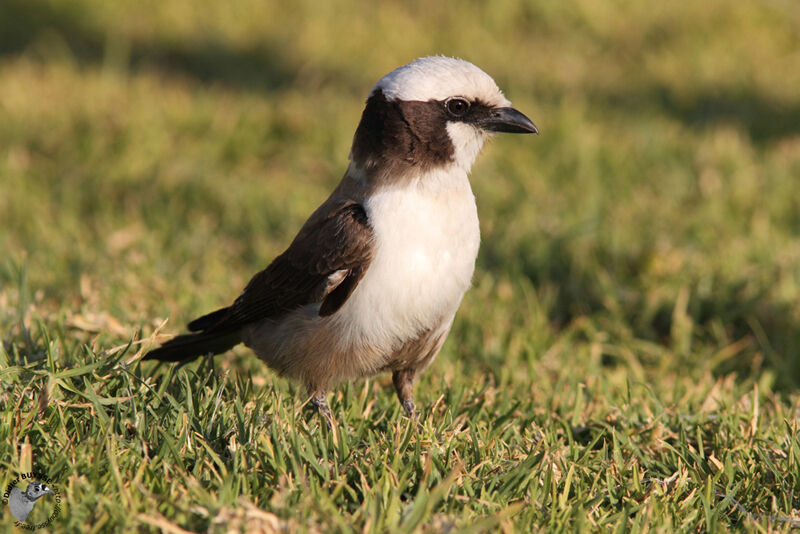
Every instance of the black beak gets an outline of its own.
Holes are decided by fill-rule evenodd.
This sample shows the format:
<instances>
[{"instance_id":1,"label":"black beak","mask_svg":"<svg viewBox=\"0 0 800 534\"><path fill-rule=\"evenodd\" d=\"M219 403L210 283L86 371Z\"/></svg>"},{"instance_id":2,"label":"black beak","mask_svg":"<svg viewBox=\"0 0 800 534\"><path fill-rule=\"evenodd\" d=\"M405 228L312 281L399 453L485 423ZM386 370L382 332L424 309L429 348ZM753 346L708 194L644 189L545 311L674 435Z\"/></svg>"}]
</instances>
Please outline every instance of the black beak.
<instances>
[{"instance_id":1,"label":"black beak","mask_svg":"<svg viewBox=\"0 0 800 534\"><path fill-rule=\"evenodd\" d=\"M534 123L524 114L513 108L506 107L492 109L487 116L481 119L478 123L481 128L489 131L511 133L533 133L538 134L539 132Z\"/></svg>"}]
</instances>

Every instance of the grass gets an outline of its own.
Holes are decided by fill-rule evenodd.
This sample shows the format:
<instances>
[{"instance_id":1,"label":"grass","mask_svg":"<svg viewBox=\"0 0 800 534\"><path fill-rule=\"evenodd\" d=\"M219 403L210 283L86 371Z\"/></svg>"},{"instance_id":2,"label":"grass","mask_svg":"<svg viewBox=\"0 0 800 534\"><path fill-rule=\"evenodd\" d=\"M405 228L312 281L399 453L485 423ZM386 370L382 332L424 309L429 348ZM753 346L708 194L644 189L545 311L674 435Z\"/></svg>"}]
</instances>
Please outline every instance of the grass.
<instances>
[{"instance_id":1,"label":"grass","mask_svg":"<svg viewBox=\"0 0 800 534\"><path fill-rule=\"evenodd\" d=\"M275 530L321 532L788 530L800 522L800 201L796 184L800 171L800 20L788 0L654 4L623 1L407 3L235 3L141 2L9 0L0 5L0 477L3 488L20 472L36 469L58 482L65 500L53 530L92 532ZM137 361L161 333L178 333L187 320L229 302L253 274L286 246L304 219L339 180L365 95L378 77L413 58L433 52L466 57L485 69L542 130L540 138L502 137L488 146L472 173L484 237L473 287L465 298L443 351L415 388L422 423L417 429L402 416L387 376L342 386L330 399L340 427L335 438L306 406L302 389L276 377L244 349L177 368ZM4 507L0 523L9 532L14 522Z\"/></svg>"}]
</instances>

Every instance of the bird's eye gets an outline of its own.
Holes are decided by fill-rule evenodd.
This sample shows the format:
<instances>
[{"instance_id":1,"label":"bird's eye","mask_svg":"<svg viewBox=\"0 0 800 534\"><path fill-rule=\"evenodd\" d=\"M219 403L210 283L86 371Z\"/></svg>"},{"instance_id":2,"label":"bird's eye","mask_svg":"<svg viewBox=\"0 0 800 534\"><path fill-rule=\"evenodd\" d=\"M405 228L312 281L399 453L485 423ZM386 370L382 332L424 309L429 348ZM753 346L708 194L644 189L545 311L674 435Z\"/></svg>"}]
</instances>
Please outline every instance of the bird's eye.
<instances>
[{"instance_id":1,"label":"bird's eye","mask_svg":"<svg viewBox=\"0 0 800 534\"><path fill-rule=\"evenodd\" d=\"M449 113L454 116L459 117L464 115L469 109L470 105L468 101L464 99L460 98L452 98L446 101L446 108Z\"/></svg>"}]
</instances>

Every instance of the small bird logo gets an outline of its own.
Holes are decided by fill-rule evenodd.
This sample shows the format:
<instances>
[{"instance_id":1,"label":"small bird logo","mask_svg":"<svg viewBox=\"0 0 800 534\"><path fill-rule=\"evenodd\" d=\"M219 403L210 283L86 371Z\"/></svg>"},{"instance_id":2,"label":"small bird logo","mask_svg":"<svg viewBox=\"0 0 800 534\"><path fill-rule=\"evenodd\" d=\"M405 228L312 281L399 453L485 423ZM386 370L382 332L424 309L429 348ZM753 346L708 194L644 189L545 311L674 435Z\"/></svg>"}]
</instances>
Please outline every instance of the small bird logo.
<instances>
[{"instance_id":1,"label":"small bird logo","mask_svg":"<svg viewBox=\"0 0 800 534\"><path fill-rule=\"evenodd\" d=\"M48 494L56 493L43 483L34 481L29 484L24 492L16 487L11 490L8 501L12 515L18 520L22 522L26 521L37 500Z\"/></svg>"}]
</instances>

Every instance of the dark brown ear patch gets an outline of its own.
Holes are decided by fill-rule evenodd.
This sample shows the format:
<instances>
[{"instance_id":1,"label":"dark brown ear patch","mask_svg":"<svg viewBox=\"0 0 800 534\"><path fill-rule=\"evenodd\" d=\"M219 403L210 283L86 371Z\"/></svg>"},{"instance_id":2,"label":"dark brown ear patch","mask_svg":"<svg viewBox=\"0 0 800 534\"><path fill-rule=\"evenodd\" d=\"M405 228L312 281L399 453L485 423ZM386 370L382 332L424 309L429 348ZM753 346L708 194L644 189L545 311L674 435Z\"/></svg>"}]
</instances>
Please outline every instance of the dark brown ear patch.
<instances>
[{"instance_id":1,"label":"dark brown ear patch","mask_svg":"<svg viewBox=\"0 0 800 534\"><path fill-rule=\"evenodd\" d=\"M369 174L378 169L388 172L400 172L415 167L424 169L446 164L453 160L454 148L446 129L448 117L443 103L438 101L388 101L382 91L378 89L368 99L360 122L355 134L352 152L354 162Z\"/></svg>"}]
</instances>

